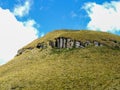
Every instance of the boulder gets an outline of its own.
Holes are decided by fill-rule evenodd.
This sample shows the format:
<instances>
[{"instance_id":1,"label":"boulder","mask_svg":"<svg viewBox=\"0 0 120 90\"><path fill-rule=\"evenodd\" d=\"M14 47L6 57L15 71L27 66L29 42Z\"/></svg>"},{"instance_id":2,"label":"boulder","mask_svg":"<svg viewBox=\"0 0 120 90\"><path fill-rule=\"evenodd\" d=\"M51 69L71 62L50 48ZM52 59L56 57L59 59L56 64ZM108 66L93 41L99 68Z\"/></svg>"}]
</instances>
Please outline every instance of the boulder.
<instances>
[{"instance_id":1,"label":"boulder","mask_svg":"<svg viewBox=\"0 0 120 90\"><path fill-rule=\"evenodd\" d=\"M63 48L63 37L60 37L59 40L59 48Z\"/></svg>"},{"instance_id":2,"label":"boulder","mask_svg":"<svg viewBox=\"0 0 120 90\"><path fill-rule=\"evenodd\" d=\"M93 42L95 46L99 46L99 42L95 41Z\"/></svg>"},{"instance_id":3,"label":"boulder","mask_svg":"<svg viewBox=\"0 0 120 90\"><path fill-rule=\"evenodd\" d=\"M44 43L42 42L43 43L38 43L36 47L36 48L40 48L39 49L41 48L42 50L44 47Z\"/></svg>"},{"instance_id":4,"label":"boulder","mask_svg":"<svg viewBox=\"0 0 120 90\"><path fill-rule=\"evenodd\" d=\"M17 56L18 56L22 54L25 50L26 49L22 49L18 50L16 57Z\"/></svg>"},{"instance_id":5,"label":"boulder","mask_svg":"<svg viewBox=\"0 0 120 90\"><path fill-rule=\"evenodd\" d=\"M74 45L74 41L72 40L73 39L67 38L67 43L66 47L68 48L72 48Z\"/></svg>"},{"instance_id":6,"label":"boulder","mask_svg":"<svg viewBox=\"0 0 120 90\"><path fill-rule=\"evenodd\" d=\"M81 46L81 42L79 41L75 41L75 48L80 48Z\"/></svg>"},{"instance_id":7,"label":"boulder","mask_svg":"<svg viewBox=\"0 0 120 90\"><path fill-rule=\"evenodd\" d=\"M66 48L67 46L67 38L63 38L63 48Z\"/></svg>"},{"instance_id":8,"label":"boulder","mask_svg":"<svg viewBox=\"0 0 120 90\"><path fill-rule=\"evenodd\" d=\"M50 45L53 49L55 47L55 43L54 42L50 40L49 43L49 47Z\"/></svg>"},{"instance_id":9,"label":"boulder","mask_svg":"<svg viewBox=\"0 0 120 90\"><path fill-rule=\"evenodd\" d=\"M95 41L93 42L95 46L103 46L103 44L99 43L101 42Z\"/></svg>"},{"instance_id":10,"label":"boulder","mask_svg":"<svg viewBox=\"0 0 120 90\"><path fill-rule=\"evenodd\" d=\"M91 42L90 41L86 41L84 44L85 47L89 46L90 44L91 46Z\"/></svg>"},{"instance_id":11,"label":"boulder","mask_svg":"<svg viewBox=\"0 0 120 90\"><path fill-rule=\"evenodd\" d=\"M60 38L56 38L56 47L59 48L60 48Z\"/></svg>"}]
</instances>

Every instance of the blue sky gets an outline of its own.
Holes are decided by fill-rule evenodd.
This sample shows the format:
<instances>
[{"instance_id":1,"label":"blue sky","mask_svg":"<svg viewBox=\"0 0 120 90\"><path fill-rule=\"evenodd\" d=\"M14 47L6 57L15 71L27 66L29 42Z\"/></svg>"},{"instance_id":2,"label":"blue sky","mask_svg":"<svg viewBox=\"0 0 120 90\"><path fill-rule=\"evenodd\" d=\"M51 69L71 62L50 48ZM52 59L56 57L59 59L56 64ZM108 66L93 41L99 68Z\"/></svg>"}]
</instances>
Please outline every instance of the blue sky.
<instances>
[{"instance_id":1,"label":"blue sky","mask_svg":"<svg viewBox=\"0 0 120 90\"><path fill-rule=\"evenodd\" d=\"M18 49L33 41L33 40L45 35L45 34L54 30L63 29L71 29L75 30L75 29L79 30L83 29L86 30L90 30L108 32L120 35L120 0L10 0L0 0L0 41L3 45L0 45L0 64L3 64L13 58L16 53Z\"/></svg>"},{"instance_id":2,"label":"blue sky","mask_svg":"<svg viewBox=\"0 0 120 90\"><path fill-rule=\"evenodd\" d=\"M106 2L110 3L112 0L11 0L0 0L1 2L0 7L2 7L4 9L8 9L12 12L13 12L15 7L18 6L24 6L25 2L29 1L28 2L31 4L29 5L30 9L27 14L21 17L20 17L16 15L17 20L22 21L27 21L29 19L33 19L38 25L36 27L39 32L39 36L44 33L45 34L53 30L58 29L90 29L86 27L88 26L87 25L90 20L90 18L87 13L85 9L83 9L85 3L89 3L89 2L93 3L100 4L100 5ZM118 2L120 0L113 0Z\"/></svg>"}]
</instances>

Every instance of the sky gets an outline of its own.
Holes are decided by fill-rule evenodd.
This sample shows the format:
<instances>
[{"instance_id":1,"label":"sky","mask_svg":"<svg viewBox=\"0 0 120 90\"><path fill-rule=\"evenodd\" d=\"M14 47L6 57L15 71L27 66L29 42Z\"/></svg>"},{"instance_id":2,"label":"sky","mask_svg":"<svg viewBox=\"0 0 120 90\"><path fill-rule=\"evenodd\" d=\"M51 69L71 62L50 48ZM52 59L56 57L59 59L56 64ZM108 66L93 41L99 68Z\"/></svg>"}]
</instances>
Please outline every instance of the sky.
<instances>
[{"instance_id":1,"label":"sky","mask_svg":"<svg viewBox=\"0 0 120 90\"><path fill-rule=\"evenodd\" d=\"M36 39L40 37L42 37L46 34L54 30L66 29L79 30L92 30L96 31L109 32L118 35L120 35L120 0L0 0L0 65L2 65L6 63L14 57L19 49Z\"/></svg>"}]
</instances>

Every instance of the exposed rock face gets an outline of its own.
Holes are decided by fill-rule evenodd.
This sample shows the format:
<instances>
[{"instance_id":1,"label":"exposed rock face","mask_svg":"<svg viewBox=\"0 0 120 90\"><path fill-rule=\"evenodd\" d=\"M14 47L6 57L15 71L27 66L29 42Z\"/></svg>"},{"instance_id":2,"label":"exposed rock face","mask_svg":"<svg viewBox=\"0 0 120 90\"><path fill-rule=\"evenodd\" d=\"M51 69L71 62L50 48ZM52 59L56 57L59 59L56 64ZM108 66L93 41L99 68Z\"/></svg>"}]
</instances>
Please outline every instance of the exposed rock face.
<instances>
[{"instance_id":1,"label":"exposed rock face","mask_svg":"<svg viewBox=\"0 0 120 90\"><path fill-rule=\"evenodd\" d=\"M36 48L41 49L47 48L47 43L43 42L42 43L38 43L36 46ZM51 41L49 41L49 46L54 47L54 43Z\"/></svg>"},{"instance_id":2,"label":"exposed rock face","mask_svg":"<svg viewBox=\"0 0 120 90\"><path fill-rule=\"evenodd\" d=\"M55 47L55 43L54 42L50 40L49 43L49 47L50 45L53 49Z\"/></svg>"},{"instance_id":3,"label":"exposed rock face","mask_svg":"<svg viewBox=\"0 0 120 90\"><path fill-rule=\"evenodd\" d=\"M42 43L38 43L36 47L37 48L44 48L44 44Z\"/></svg>"},{"instance_id":4,"label":"exposed rock face","mask_svg":"<svg viewBox=\"0 0 120 90\"><path fill-rule=\"evenodd\" d=\"M95 40L92 42L88 40L87 40L84 42L78 40L70 39L72 38L61 37L57 37L59 38L55 38L55 40L49 40L46 44L45 42L39 43L35 46L37 47L33 47L35 48L42 49L49 47L56 48L60 49L65 48L69 49L74 48L84 48L91 45L97 47L105 45ZM114 47L115 48L119 49L120 47L120 42L119 42L115 40L107 39L109 40L105 39L102 41L109 41L115 44ZM31 47L27 48L25 48L18 50L17 55L18 57L20 55L27 50L32 50L34 48Z\"/></svg>"},{"instance_id":5,"label":"exposed rock face","mask_svg":"<svg viewBox=\"0 0 120 90\"><path fill-rule=\"evenodd\" d=\"M74 44L74 40L73 40L69 38L67 38L66 47L69 48L73 48Z\"/></svg>"},{"instance_id":6,"label":"exposed rock face","mask_svg":"<svg viewBox=\"0 0 120 90\"><path fill-rule=\"evenodd\" d=\"M91 42L90 41L86 41L84 44L85 47L91 45Z\"/></svg>"},{"instance_id":7,"label":"exposed rock face","mask_svg":"<svg viewBox=\"0 0 120 90\"><path fill-rule=\"evenodd\" d=\"M58 48L59 49L66 48L70 49L71 48L82 48L86 47L90 45L98 46L102 46L102 44L96 41L93 41L93 43L89 42L91 41L82 42L78 40L74 40L70 38L62 37L58 37L57 39L56 37L54 41L50 40L49 41L48 40L49 44L44 43L46 42L38 43L36 46L36 48L41 49L43 49L47 47L47 45L51 46L53 48ZM34 48L30 47L29 48L25 48L18 50L17 55L17 56L21 54L25 51L27 50L31 50Z\"/></svg>"},{"instance_id":8,"label":"exposed rock face","mask_svg":"<svg viewBox=\"0 0 120 90\"><path fill-rule=\"evenodd\" d=\"M49 40L49 42L48 40L49 44L47 44L53 48L60 48L58 49L67 48L74 48L72 47L77 48L82 48L86 46L90 45L90 41L87 41L84 46L83 43L81 41L70 39L72 38L59 37L54 39L56 40L55 41ZM42 48L42 49L46 47L44 42L40 43L38 43L36 47L37 48Z\"/></svg>"},{"instance_id":9,"label":"exposed rock face","mask_svg":"<svg viewBox=\"0 0 120 90\"><path fill-rule=\"evenodd\" d=\"M25 50L26 49L20 49L19 51L18 49L17 56L18 56L22 54Z\"/></svg>"},{"instance_id":10,"label":"exposed rock face","mask_svg":"<svg viewBox=\"0 0 120 90\"><path fill-rule=\"evenodd\" d=\"M56 40L54 46L54 47L59 48L72 48L74 45L74 40L73 40L69 38L59 37L54 40ZM51 43L50 41L49 43Z\"/></svg>"},{"instance_id":11,"label":"exposed rock face","mask_svg":"<svg viewBox=\"0 0 120 90\"><path fill-rule=\"evenodd\" d=\"M99 46L99 42L95 41L93 42L95 46Z\"/></svg>"},{"instance_id":12,"label":"exposed rock face","mask_svg":"<svg viewBox=\"0 0 120 90\"><path fill-rule=\"evenodd\" d=\"M99 46L104 46L102 44L96 41L93 42L96 47Z\"/></svg>"},{"instance_id":13,"label":"exposed rock face","mask_svg":"<svg viewBox=\"0 0 120 90\"><path fill-rule=\"evenodd\" d=\"M80 48L82 44L81 43L80 41L76 41L75 39L75 48Z\"/></svg>"},{"instance_id":14,"label":"exposed rock face","mask_svg":"<svg viewBox=\"0 0 120 90\"><path fill-rule=\"evenodd\" d=\"M19 50L18 51L16 56L19 56L20 55L27 50L31 50L35 48L31 47L27 47L29 48L23 48Z\"/></svg>"},{"instance_id":15,"label":"exposed rock face","mask_svg":"<svg viewBox=\"0 0 120 90\"><path fill-rule=\"evenodd\" d=\"M53 48L60 48L58 49L65 48L74 48L72 47L77 48L83 48L88 46L93 45L97 47L98 46L103 46L100 42L96 41L91 42L88 40L84 42L82 42L78 40L74 40L70 38L63 37L59 37L55 39L55 42L51 41L49 41L49 45Z\"/></svg>"},{"instance_id":16,"label":"exposed rock face","mask_svg":"<svg viewBox=\"0 0 120 90\"><path fill-rule=\"evenodd\" d=\"M60 37L59 37L55 39L55 42L49 41L49 45L53 48L60 48L58 49L65 48L74 48L72 47L77 48L83 48L92 44L90 43L92 42L88 41L84 42L84 43L78 40L74 40L70 38ZM96 46L97 46L97 45L96 44ZM99 45L98 44L98 46L99 46Z\"/></svg>"}]
</instances>

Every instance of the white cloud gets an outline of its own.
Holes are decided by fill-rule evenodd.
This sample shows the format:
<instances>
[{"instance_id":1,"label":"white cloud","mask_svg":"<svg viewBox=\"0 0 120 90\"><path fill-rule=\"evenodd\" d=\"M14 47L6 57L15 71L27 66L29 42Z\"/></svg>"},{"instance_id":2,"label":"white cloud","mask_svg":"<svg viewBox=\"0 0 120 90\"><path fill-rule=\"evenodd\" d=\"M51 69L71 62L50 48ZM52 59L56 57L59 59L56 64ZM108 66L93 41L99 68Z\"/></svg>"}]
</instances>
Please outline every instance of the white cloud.
<instances>
[{"instance_id":1,"label":"white cloud","mask_svg":"<svg viewBox=\"0 0 120 90\"><path fill-rule=\"evenodd\" d=\"M31 7L30 1L26 0L24 4L25 5L16 5L13 12L15 16L23 17L23 16L28 14L30 10L30 5Z\"/></svg>"},{"instance_id":2,"label":"white cloud","mask_svg":"<svg viewBox=\"0 0 120 90\"><path fill-rule=\"evenodd\" d=\"M102 4L102 5L94 3L86 3L84 7L84 8L87 12L89 17L90 17L90 21L87 26L88 28L89 29L98 30L110 32L115 33L116 31L120 31L120 2L118 1L119 2L115 1L110 1L112 2L108 3L107 2Z\"/></svg>"},{"instance_id":3,"label":"white cloud","mask_svg":"<svg viewBox=\"0 0 120 90\"><path fill-rule=\"evenodd\" d=\"M29 43L33 40L37 38L38 38L37 31L37 29L33 26L37 23L33 20L29 20L25 22L21 22L16 19L13 13L8 10L3 10L5 9L0 8L0 64L4 64L5 63L11 59L16 55L18 49L22 48L25 45Z\"/></svg>"}]
</instances>

